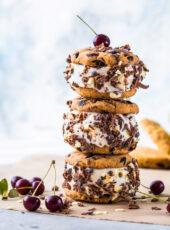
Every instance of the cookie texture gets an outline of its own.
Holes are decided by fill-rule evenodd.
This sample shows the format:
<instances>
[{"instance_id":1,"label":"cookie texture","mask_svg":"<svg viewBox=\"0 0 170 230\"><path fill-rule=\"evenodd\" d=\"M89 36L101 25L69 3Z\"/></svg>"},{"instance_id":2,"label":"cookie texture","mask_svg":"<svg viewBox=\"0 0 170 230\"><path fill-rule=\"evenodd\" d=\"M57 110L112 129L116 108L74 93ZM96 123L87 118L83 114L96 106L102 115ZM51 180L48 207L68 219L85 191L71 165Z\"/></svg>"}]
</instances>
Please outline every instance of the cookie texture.
<instances>
[{"instance_id":1,"label":"cookie texture","mask_svg":"<svg viewBox=\"0 0 170 230\"><path fill-rule=\"evenodd\" d=\"M83 193L78 192L70 190L66 188L64 188L64 191L66 195L67 196L75 200L86 201L84 202L95 203L107 204L110 203L116 203L122 200L124 200L130 195L128 194L124 195L124 197L118 196L120 197L118 197L113 200L112 196L107 197L106 195L106 197L102 197L98 198L89 196Z\"/></svg>"},{"instance_id":2,"label":"cookie texture","mask_svg":"<svg viewBox=\"0 0 170 230\"><path fill-rule=\"evenodd\" d=\"M114 93L101 93L96 90L97 89L90 88L76 87L72 87L72 89L78 93L81 97L86 97L97 98L114 99L120 99L127 98L131 97L136 94L136 89L132 89L128 91L122 93L121 96L118 96Z\"/></svg>"},{"instance_id":3,"label":"cookie texture","mask_svg":"<svg viewBox=\"0 0 170 230\"><path fill-rule=\"evenodd\" d=\"M114 158L110 160L110 164L108 164L109 168L106 167L101 169L102 168L83 167L77 165L81 162L86 162L82 153L81 157L79 154L79 159L76 160L78 163L73 166L67 162L74 163L74 159L70 160L66 159L65 169L63 175L65 179L62 186L68 196L70 196L75 199L78 199L93 202L105 203L112 202L116 202L122 199L124 199L128 196L134 194L134 189L138 188L140 182L139 177L139 173L137 161L133 158L128 158L129 162L127 160L123 167L117 168L110 166L114 165L112 162ZM102 156L99 156L99 160L95 159L96 165L101 163ZM76 152L67 157L72 158L76 157ZM104 158L103 161L106 162L106 158Z\"/></svg>"},{"instance_id":4,"label":"cookie texture","mask_svg":"<svg viewBox=\"0 0 170 230\"><path fill-rule=\"evenodd\" d=\"M131 52L130 51L130 47L131 46L127 45L120 47L114 48L110 47L106 47L102 45L97 47L80 49L74 52L72 56L71 54L71 62L78 64L96 67L108 66L112 66L121 62L128 64L135 64L139 62L139 58Z\"/></svg>"},{"instance_id":5,"label":"cookie texture","mask_svg":"<svg viewBox=\"0 0 170 230\"><path fill-rule=\"evenodd\" d=\"M170 156L167 154L155 149L138 146L131 154L130 152L130 155L138 160L139 167L144 168L162 169L170 169Z\"/></svg>"},{"instance_id":6,"label":"cookie texture","mask_svg":"<svg viewBox=\"0 0 170 230\"><path fill-rule=\"evenodd\" d=\"M158 147L161 152L164 153L168 154L170 157L170 137L168 133L162 128L160 124L154 121L147 119L143 119L141 122L142 128L148 133L152 140Z\"/></svg>"},{"instance_id":7,"label":"cookie texture","mask_svg":"<svg viewBox=\"0 0 170 230\"><path fill-rule=\"evenodd\" d=\"M111 155L108 156L104 155L97 155L92 153L86 154L84 154L78 151L76 151L69 153L65 158L65 162L73 166L87 167L99 169L110 168L121 168L126 166L132 161L132 157L128 154L118 155L115 156Z\"/></svg>"},{"instance_id":8,"label":"cookie texture","mask_svg":"<svg viewBox=\"0 0 170 230\"><path fill-rule=\"evenodd\" d=\"M120 154L127 153L135 149L139 139L138 140L139 135L138 128L135 118L133 114L122 114L104 113L84 112L72 111L64 115L64 121L63 128L64 140L73 147L77 150L86 153L92 152L98 154Z\"/></svg>"},{"instance_id":9,"label":"cookie texture","mask_svg":"<svg viewBox=\"0 0 170 230\"><path fill-rule=\"evenodd\" d=\"M100 112L98 113L105 112L111 113L130 114L137 114L139 111L138 107L136 104L129 101L106 99L99 99L89 98L77 97L79 98L75 98L72 100L67 101L67 103L70 109L82 112Z\"/></svg>"}]
</instances>

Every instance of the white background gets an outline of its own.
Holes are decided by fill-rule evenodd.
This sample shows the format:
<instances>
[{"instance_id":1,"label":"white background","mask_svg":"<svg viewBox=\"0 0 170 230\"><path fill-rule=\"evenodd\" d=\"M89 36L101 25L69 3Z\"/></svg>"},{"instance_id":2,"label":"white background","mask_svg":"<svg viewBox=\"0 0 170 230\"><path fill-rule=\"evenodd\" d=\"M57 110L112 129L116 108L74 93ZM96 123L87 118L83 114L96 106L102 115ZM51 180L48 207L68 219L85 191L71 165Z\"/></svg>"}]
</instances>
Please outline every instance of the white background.
<instances>
[{"instance_id":1,"label":"white background","mask_svg":"<svg viewBox=\"0 0 170 230\"><path fill-rule=\"evenodd\" d=\"M144 62L150 71L147 75L145 83L151 85L148 90L139 90L136 96L131 99L139 105L140 109L140 114L136 116L138 121L145 117L156 120L162 124L166 129L170 131L170 123L169 119L170 113L170 74L169 70L170 62L170 0L164 0L83 0L79 1L73 0L1 0L0 3L0 164L9 164L23 157L33 154L67 154L70 148L63 142L62 131L62 114L67 109L65 103L66 100L76 95L66 83L63 74L66 64L65 60L68 54L71 53L76 49L91 46L94 35L89 29L76 18L76 14L81 15L97 32L106 34L110 37L112 47L129 43L133 52L137 54ZM152 142L142 132L140 145L154 146Z\"/></svg>"}]
</instances>

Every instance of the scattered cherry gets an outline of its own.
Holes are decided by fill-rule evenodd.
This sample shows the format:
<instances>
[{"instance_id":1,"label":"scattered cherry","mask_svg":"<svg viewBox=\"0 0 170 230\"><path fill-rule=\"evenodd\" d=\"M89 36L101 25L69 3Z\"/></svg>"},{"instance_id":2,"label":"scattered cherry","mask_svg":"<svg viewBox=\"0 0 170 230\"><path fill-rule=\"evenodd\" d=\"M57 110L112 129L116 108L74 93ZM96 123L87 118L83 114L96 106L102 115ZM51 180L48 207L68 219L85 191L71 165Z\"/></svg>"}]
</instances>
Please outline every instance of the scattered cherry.
<instances>
[{"instance_id":1,"label":"scattered cherry","mask_svg":"<svg viewBox=\"0 0 170 230\"><path fill-rule=\"evenodd\" d=\"M41 183L37 190L35 194L37 196L43 194L43 193L45 189L45 187L43 183ZM32 190L31 188L32 194L34 192L38 185L39 185L40 181L34 181L32 184Z\"/></svg>"},{"instance_id":2,"label":"scattered cherry","mask_svg":"<svg viewBox=\"0 0 170 230\"><path fill-rule=\"evenodd\" d=\"M55 195L52 195L48 197L45 199L45 204L48 210L52 212L59 211L63 208L63 204L62 200L59 196Z\"/></svg>"},{"instance_id":3,"label":"scattered cherry","mask_svg":"<svg viewBox=\"0 0 170 230\"><path fill-rule=\"evenodd\" d=\"M29 181L31 184L35 181L41 181L42 179L38 177L34 177L30 180Z\"/></svg>"},{"instance_id":4,"label":"scattered cherry","mask_svg":"<svg viewBox=\"0 0 170 230\"><path fill-rule=\"evenodd\" d=\"M19 176L14 176L11 180L11 184L13 188L15 188L16 184L17 181L23 178Z\"/></svg>"},{"instance_id":5,"label":"scattered cherry","mask_svg":"<svg viewBox=\"0 0 170 230\"><path fill-rule=\"evenodd\" d=\"M168 202L167 209L167 210L170 214L170 202Z\"/></svg>"},{"instance_id":6,"label":"scattered cherry","mask_svg":"<svg viewBox=\"0 0 170 230\"><path fill-rule=\"evenodd\" d=\"M31 187L31 186L30 182L26 179L21 179L17 181L15 187L17 190L19 194L24 195L28 194L28 193L30 190L30 188L19 189L19 188L26 187Z\"/></svg>"},{"instance_id":7,"label":"scattered cherry","mask_svg":"<svg viewBox=\"0 0 170 230\"><path fill-rule=\"evenodd\" d=\"M109 37L103 34L97 34L94 39L93 42L94 46L98 46L102 44L103 43L105 47L108 47L110 45L110 41Z\"/></svg>"},{"instance_id":8,"label":"scattered cherry","mask_svg":"<svg viewBox=\"0 0 170 230\"><path fill-rule=\"evenodd\" d=\"M39 198L34 196L29 195L27 196L23 199L23 204L25 208L29 211L36 211L40 206L40 200Z\"/></svg>"},{"instance_id":9,"label":"scattered cherry","mask_svg":"<svg viewBox=\"0 0 170 230\"><path fill-rule=\"evenodd\" d=\"M157 180L153 181L150 185L150 189L151 191L154 195L158 195L162 193L164 189L164 187L165 187L163 182L159 180Z\"/></svg>"}]
</instances>

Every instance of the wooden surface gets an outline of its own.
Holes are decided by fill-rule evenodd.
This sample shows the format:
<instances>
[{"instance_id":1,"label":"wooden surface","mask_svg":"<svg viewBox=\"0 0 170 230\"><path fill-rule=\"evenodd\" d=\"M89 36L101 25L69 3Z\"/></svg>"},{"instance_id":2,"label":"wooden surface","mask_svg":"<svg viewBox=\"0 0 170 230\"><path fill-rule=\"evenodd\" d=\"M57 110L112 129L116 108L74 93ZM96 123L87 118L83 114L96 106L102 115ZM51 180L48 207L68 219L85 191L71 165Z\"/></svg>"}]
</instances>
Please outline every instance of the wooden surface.
<instances>
[{"instance_id":1,"label":"wooden surface","mask_svg":"<svg viewBox=\"0 0 170 230\"><path fill-rule=\"evenodd\" d=\"M170 216L166 210L166 204L159 202L154 203L149 201L145 202L139 201L138 202L140 209L134 210L129 210L127 207L128 201L124 201L119 203L114 204L104 205L91 204L85 203L85 207L80 207L75 204L71 209L69 216L81 217L86 218L94 219L111 220L131 222L142 223L150 223L155 224L170 225ZM30 158L25 159L19 162L13 166L8 168L0 168L0 178L6 178L10 180L12 176L17 175L30 179L34 176L38 176L42 177L48 168L52 159L56 161L57 175L57 185L61 186L62 180L62 175L64 164L64 158L57 157L53 156L35 156ZM142 183L148 186L151 181L156 179L160 179L164 181L166 188L165 193L167 194L170 189L169 171L165 170L153 170L141 169L141 179ZM13 206L15 210L25 211L22 204L17 202L18 199L10 199L6 201L0 201L0 209L8 209L9 206ZM51 189L53 185L54 174L52 169L45 181L46 189L50 191L45 194L50 194ZM81 213L85 212L89 209L95 207L97 211L105 211L108 213L102 215L82 216ZM44 202L42 201L41 208L38 212L47 214L51 214L45 209ZM115 212L116 208L121 208L125 209L125 212ZM162 208L160 210L151 210L154 206ZM63 215L61 214L53 213L53 215ZM57 193L61 193L61 190Z\"/></svg>"}]
</instances>

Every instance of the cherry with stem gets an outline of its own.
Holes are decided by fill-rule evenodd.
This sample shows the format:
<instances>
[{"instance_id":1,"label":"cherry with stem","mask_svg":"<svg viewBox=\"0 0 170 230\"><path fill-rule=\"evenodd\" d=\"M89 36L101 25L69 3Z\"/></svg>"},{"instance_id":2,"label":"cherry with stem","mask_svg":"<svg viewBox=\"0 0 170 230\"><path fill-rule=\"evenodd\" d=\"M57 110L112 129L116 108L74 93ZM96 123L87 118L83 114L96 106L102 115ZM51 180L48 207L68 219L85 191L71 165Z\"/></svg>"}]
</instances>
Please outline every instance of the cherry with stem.
<instances>
[{"instance_id":1,"label":"cherry with stem","mask_svg":"<svg viewBox=\"0 0 170 230\"><path fill-rule=\"evenodd\" d=\"M102 44L104 44L105 47L108 47L110 44L110 40L108 36L103 34L97 34L93 28L78 15L76 16L92 31L95 35L93 42L94 46L98 46Z\"/></svg>"},{"instance_id":2,"label":"cherry with stem","mask_svg":"<svg viewBox=\"0 0 170 230\"><path fill-rule=\"evenodd\" d=\"M50 165L46 173L43 178L39 183L37 187L35 189L31 197L31 195L26 196L23 200L23 204L25 208L29 211L36 211L40 206L40 199L37 197L35 195L37 191L40 186L44 181L48 174L53 164L55 164L55 161L53 160Z\"/></svg>"}]
</instances>

